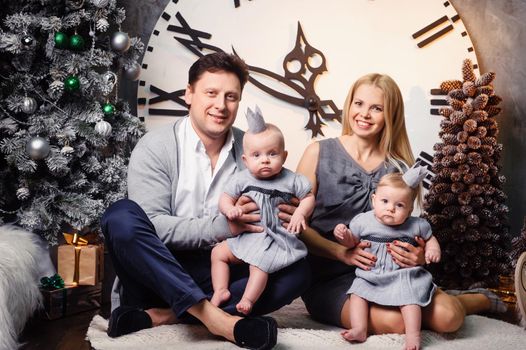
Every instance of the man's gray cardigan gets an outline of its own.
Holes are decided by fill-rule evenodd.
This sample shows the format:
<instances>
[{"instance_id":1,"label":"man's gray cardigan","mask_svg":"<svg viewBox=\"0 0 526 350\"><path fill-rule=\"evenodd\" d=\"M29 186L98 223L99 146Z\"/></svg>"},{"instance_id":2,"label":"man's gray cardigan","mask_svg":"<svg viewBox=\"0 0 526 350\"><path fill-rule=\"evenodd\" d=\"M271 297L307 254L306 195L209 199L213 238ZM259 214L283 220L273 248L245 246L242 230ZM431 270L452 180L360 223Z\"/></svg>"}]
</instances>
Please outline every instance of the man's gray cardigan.
<instances>
[{"instance_id":1,"label":"man's gray cardigan","mask_svg":"<svg viewBox=\"0 0 526 350\"><path fill-rule=\"evenodd\" d=\"M169 250L209 249L216 243L232 236L226 218L221 213L211 217L197 218L174 217L174 206L179 174L179 157L176 136L183 117L173 123L153 130L145 134L136 145L131 155L128 170L128 198L138 203L145 212L155 227L157 234ZM246 168L241 160L243 131L233 127L234 144L232 150L238 170ZM119 295L120 285L116 277L112 293L112 310L120 305Z\"/></svg>"}]
</instances>

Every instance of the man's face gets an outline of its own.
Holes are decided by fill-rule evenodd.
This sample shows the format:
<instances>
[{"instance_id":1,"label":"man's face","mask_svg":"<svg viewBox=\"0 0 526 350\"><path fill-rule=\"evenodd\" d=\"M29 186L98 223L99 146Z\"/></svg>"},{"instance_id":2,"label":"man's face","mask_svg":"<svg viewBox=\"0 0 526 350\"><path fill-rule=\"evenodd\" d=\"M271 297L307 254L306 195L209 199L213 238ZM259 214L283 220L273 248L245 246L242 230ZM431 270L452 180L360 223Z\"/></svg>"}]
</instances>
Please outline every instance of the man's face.
<instances>
[{"instance_id":1,"label":"man's face","mask_svg":"<svg viewBox=\"0 0 526 350\"><path fill-rule=\"evenodd\" d=\"M235 74L224 71L219 71L215 72L204 72L194 84L187 86L185 94L185 101L189 106L189 113L190 119L195 130L198 135L205 144L217 140L224 140L230 128L233 124L235 120L241 96L241 86L239 80Z\"/></svg>"}]
</instances>

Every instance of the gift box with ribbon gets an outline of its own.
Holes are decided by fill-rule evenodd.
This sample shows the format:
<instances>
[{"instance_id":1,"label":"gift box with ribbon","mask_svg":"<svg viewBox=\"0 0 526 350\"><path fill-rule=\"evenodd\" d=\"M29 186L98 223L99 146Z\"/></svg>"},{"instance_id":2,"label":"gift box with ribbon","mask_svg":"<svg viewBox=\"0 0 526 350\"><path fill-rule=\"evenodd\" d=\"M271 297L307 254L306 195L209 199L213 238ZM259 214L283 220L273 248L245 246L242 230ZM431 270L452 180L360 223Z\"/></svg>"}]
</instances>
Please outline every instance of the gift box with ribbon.
<instances>
[{"instance_id":1,"label":"gift box with ribbon","mask_svg":"<svg viewBox=\"0 0 526 350\"><path fill-rule=\"evenodd\" d=\"M43 309L42 316L51 320L89 310L99 308L101 304L101 297L102 283L92 286L65 286L62 279L58 274L51 277L45 277L41 279L41 290L43 297Z\"/></svg>"},{"instance_id":2,"label":"gift box with ribbon","mask_svg":"<svg viewBox=\"0 0 526 350\"><path fill-rule=\"evenodd\" d=\"M97 245L89 244L87 240L76 233L72 234L64 233L64 237L67 243L58 247L57 267L58 273L63 279L67 286L86 285L93 286L98 284L103 279L103 249L102 245Z\"/></svg>"}]
</instances>

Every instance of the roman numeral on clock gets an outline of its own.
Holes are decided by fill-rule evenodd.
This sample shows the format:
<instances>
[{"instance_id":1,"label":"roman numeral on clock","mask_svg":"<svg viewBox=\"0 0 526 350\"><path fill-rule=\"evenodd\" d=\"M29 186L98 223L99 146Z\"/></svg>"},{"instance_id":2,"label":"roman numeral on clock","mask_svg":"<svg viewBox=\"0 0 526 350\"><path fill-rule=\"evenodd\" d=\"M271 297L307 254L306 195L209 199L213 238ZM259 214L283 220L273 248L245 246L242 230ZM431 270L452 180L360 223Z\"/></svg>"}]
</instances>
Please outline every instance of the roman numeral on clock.
<instances>
[{"instance_id":1,"label":"roman numeral on clock","mask_svg":"<svg viewBox=\"0 0 526 350\"><path fill-rule=\"evenodd\" d=\"M180 24L180 26L174 25L168 25L167 30L184 35L190 37L190 39L178 36L173 36L176 40L196 55L200 57L205 54L201 51L205 48L217 52L223 51L223 50L215 46L205 43L204 43L199 39L210 39L212 35L209 33L202 31L196 30L190 27L180 12L177 12L176 17Z\"/></svg>"},{"instance_id":2,"label":"roman numeral on clock","mask_svg":"<svg viewBox=\"0 0 526 350\"><path fill-rule=\"evenodd\" d=\"M449 21L454 22L458 21L461 18L457 15L456 15L450 19L445 15L426 26L412 34L412 38L415 39L422 37L425 34L440 26ZM445 34L453 30L453 24L450 24L445 27L441 29L433 34L418 42L417 45L420 49L443 36Z\"/></svg>"},{"instance_id":3,"label":"roman numeral on clock","mask_svg":"<svg viewBox=\"0 0 526 350\"><path fill-rule=\"evenodd\" d=\"M425 178L423 179L422 183L424 188L428 190L429 190L434 174L432 171L433 159L433 157L427 153L423 151L421 151L415 162L427 168L427 174Z\"/></svg>"},{"instance_id":4,"label":"roman numeral on clock","mask_svg":"<svg viewBox=\"0 0 526 350\"><path fill-rule=\"evenodd\" d=\"M149 100L149 105L159 103L165 101L171 101L182 106L186 108L185 110L171 109L149 108L147 112L151 115L179 116L184 116L188 113L187 110L188 107L185 102L183 98L185 91L184 89L177 90L172 92L167 92L153 85L150 85L150 91L158 96L154 97Z\"/></svg>"},{"instance_id":5,"label":"roman numeral on clock","mask_svg":"<svg viewBox=\"0 0 526 350\"><path fill-rule=\"evenodd\" d=\"M444 91L439 88L435 89L431 89L429 93L433 96L437 96L437 98L432 98L430 101L432 108L430 110L430 114L439 116L440 115L439 111L441 106L448 106L448 103L445 97L447 95ZM435 108L432 107L436 106Z\"/></svg>"}]
</instances>

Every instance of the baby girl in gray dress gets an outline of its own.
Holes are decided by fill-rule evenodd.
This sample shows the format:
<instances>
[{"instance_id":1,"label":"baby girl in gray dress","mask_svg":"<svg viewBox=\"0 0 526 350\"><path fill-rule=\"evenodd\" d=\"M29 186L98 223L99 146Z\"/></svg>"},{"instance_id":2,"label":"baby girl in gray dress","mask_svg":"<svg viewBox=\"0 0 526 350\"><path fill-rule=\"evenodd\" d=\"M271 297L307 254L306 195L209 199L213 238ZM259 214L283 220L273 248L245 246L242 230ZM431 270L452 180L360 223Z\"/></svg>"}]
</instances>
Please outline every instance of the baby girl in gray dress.
<instances>
[{"instance_id":1,"label":"baby girl in gray dress","mask_svg":"<svg viewBox=\"0 0 526 350\"><path fill-rule=\"evenodd\" d=\"M265 123L257 106L255 114L249 108L247 115L249 130L245 135L243 141L244 152L242 158L248 168L235 174L227 185L219 201L219 210L232 221L243 214L241 207L235 205L238 198L242 195L250 197L259 207L261 219L261 225L265 228L265 232L247 233L225 240L214 247L211 256L212 268L211 273L214 292L210 303L218 306L231 297L228 288L229 278L229 264L249 263L249 278L243 295L236 307L240 313L248 314L264 290L268 279L268 274L290 265L307 256L307 249L303 242L297 238L296 234L306 227L306 218L312 213L315 203L309 180L305 177L282 167L288 154L285 150L283 134L275 125ZM277 206L282 203L288 203L295 196L300 202L285 230L278 217Z\"/></svg>"},{"instance_id":2,"label":"baby girl in gray dress","mask_svg":"<svg viewBox=\"0 0 526 350\"><path fill-rule=\"evenodd\" d=\"M432 236L431 227L424 218L410 216L419 183L426 174L424 167L413 167L404 174L394 173L384 175L380 180L372 197L373 210L355 216L347 228L345 224L338 224L333 231L338 242L350 248L354 247L360 240L366 240L371 243L369 251L377 257L377 263L369 270L356 269L356 276L348 292L350 300L351 329L342 331L342 336L349 341L364 342L367 336L368 301L381 305L399 306L404 320L406 336L406 349L420 349L421 307L429 304L436 289L430 273L422 267L402 268L392 260L389 244L395 240L415 243L413 237L420 236L426 241L425 256L427 263L440 261L441 252L438 241Z\"/></svg>"}]
</instances>

